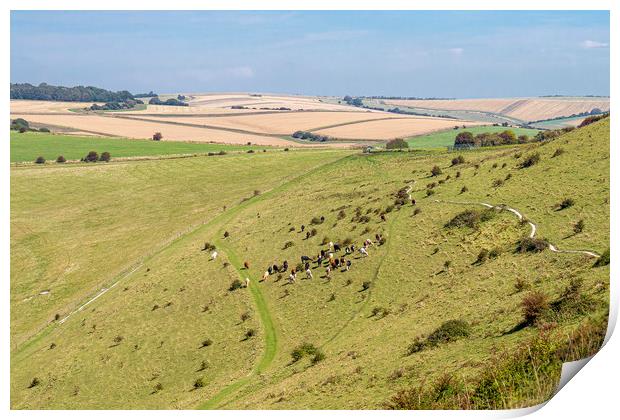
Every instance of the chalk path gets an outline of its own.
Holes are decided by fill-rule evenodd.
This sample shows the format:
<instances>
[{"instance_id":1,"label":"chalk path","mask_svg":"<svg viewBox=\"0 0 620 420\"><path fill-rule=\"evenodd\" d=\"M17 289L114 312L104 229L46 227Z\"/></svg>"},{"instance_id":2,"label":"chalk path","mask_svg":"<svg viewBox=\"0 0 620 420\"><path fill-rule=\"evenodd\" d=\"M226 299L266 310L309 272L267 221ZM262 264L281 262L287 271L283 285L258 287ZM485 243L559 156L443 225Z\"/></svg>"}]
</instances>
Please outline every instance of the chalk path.
<instances>
[{"instance_id":1,"label":"chalk path","mask_svg":"<svg viewBox=\"0 0 620 420\"><path fill-rule=\"evenodd\" d=\"M472 205L481 205L487 208L492 208L501 209L509 211L515 215L520 221L524 221L524 217L522 213L515 209L506 205L494 205L483 202L462 202L454 201L434 200L437 202L442 202L451 204ZM598 258L601 256L594 252L587 250L560 250L554 245L550 243L548 246L552 252L561 253L565 253L582 254L587 255L594 258ZM530 228L529 238L534 238L536 234L537 230L537 225L528 219L527 222L531 229Z\"/></svg>"}]
</instances>

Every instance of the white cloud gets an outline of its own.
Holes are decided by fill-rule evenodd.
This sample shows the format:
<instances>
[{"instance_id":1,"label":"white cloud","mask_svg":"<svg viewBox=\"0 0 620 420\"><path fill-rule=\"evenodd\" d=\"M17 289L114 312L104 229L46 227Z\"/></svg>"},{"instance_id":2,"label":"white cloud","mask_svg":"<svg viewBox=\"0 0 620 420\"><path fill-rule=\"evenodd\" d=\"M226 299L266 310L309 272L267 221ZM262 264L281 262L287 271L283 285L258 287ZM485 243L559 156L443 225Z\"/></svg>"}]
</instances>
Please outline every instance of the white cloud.
<instances>
[{"instance_id":1,"label":"white cloud","mask_svg":"<svg viewBox=\"0 0 620 420\"><path fill-rule=\"evenodd\" d=\"M601 42L590 40L586 40L582 42L581 41L580 46L583 48L589 49L598 48L605 48L609 46L609 45L610 44Z\"/></svg>"},{"instance_id":2,"label":"white cloud","mask_svg":"<svg viewBox=\"0 0 620 420\"><path fill-rule=\"evenodd\" d=\"M452 48L448 49L449 53L453 55L454 56L459 56L463 55L464 51L465 51L464 48L456 47L458 48Z\"/></svg>"}]
</instances>

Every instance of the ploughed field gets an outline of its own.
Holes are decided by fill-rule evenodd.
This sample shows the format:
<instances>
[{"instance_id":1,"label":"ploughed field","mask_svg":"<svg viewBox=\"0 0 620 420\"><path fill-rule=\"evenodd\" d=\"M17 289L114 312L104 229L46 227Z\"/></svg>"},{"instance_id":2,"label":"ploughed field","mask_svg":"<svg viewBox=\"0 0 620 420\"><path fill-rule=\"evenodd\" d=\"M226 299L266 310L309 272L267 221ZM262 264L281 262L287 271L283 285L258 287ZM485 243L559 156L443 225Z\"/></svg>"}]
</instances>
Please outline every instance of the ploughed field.
<instances>
[{"instance_id":1,"label":"ploughed field","mask_svg":"<svg viewBox=\"0 0 620 420\"><path fill-rule=\"evenodd\" d=\"M609 248L609 118L547 142L459 152L431 154L404 152L362 154L351 150L298 150L161 160L11 167L11 408L41 408L291 408L383 408L399 391L435 381L451 371L473 383L486 371L487 363L502 351L510 352L544 330L564 337L591 317L605 317L608 306L609 265L594 266L597 259L584 254L558 253L546 248L540 252L517 252L517 244L532 231L509 210L488 210L477 203L506 204L537 224L536 238L544 238L560 250L589 250L600 256ZM577 310L552 305L535 323L523 324L522 300L531 293L542 293L552 302L560 301L577 278L584 306ZM292 284L288 273L307 255L312 259L332 241L343 248L334 254L352 262L349 270L337 266L327 277L325 264L311 263L312 280L301 270ZM548 399L560 374L557 366L545 373L545 386L531 387L527 379L519 394L504 395L504 407L531 405ZM468 334L411 352L411 345L452 319L467 325ZM343 255L349 242L359 248L367 238L373 241L365 256L357 251ZM262 277L268 267L286 260L289 271ZM448 223L464 211L481 216L462 223ZM480 258L482 249L493 250L492 257Z\"/></svg>"},{"instance_id":2,"label":"ploughed field","mask_svg":"<svg viewBox=\"0 0 620 420\"><path fill-rule=\"evenodd\" d=\"M568 116L591 111L596 108L603 112L609 112L609 98L589 97L536 97L534 98L506 98L472 99L428 100L385 100L384 103L392 105L437 110L481 111L508 116L524 122L536 121Z\"/></svg>"}]
</instances>

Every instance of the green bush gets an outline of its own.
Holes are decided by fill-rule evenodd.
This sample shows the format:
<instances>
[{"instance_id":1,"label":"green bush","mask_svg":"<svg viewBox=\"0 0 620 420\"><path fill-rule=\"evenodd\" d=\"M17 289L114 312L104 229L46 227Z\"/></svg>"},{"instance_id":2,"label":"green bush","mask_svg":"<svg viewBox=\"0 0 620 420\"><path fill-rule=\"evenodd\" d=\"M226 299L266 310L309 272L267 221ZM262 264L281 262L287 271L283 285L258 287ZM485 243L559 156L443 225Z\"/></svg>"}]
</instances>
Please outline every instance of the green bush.
<instances>
[{"instance_id":1,"label":"green bush","mask_svg":"<svg viewBox=\"0 0 620 420\"><path fill-rule=\"evenodd\" d=\"M455 341L461 338L469 337L471 333L471 328L467 322L460 320L450 320L445 322L435 330L424 340L418 337L408 346L407 353L412 354L423 350L429 347L434 348L441 344Z\"/></svg>"},{"instance_id":2,"label":"green bush","mask_svg":"<svg viewBox=\"0 0 620 420\"><path fill-rule=\"evenodd\" d=\"M240 280L236 279L234 280L233 280L229 288L229 291L233 291L242 288L242 284Z\"/></svg>"},{"instance_id":3,"label":"green bush","mask_svg":"<svg viewBox=\"0 0 620 420\"><path fill-rule=\"evenodd\" d=\"M574 200L571 198L567 198L565 199L557 205L557 209L559 210L563 210L571 207L575 204Z\"/></svg>"},{"instance_id":4,"label":"green bush","mask_svg":"<svg viewBox=\"0 0 620 420\"><path fill-rule=\"evenodd\" d=\"M102 153L99 159L100 161L109 162L111 160L111 156L109 152L108 153L107 151Z\"/></svg>"},{"instance_id":5,"label":"green bush","mask_svg":"<svg viewBox=\"0 0 620 420\"><path fill-rule=\"evenodd\" d=\"M526 157L519 165L519 167L523 169L526 168L530 167L536 164L540 161L540 154L536 152Z\"/></svg>"},{"instance_id":6,"label":"green bush","mask_svg":"<svg viewBox=\"0 0 620 420\"><path fill-rule=\"evenodd\" d=\"M549 243L544 239L533 238L527 237L523 237L518 241L516 251L520 253L533 252L541 252L549 247Z\"/></svg>"},{"instance_id":7,"label":"green bush","mask_svg":"<svg viewBox=\"0 0 620 420\"><path fill-rule=\"evenodd\" d=\"M440 167L436 165L431 169L431 175L433 176L437 176L443 173Z\"/></svg>"},{"instance_id":8,"label":"green bush","mask_svg":"<svg viewBox=\"0 0 620 420\"><path fill-rule=\"evenodd\" d=\"M444 225L444 227L449 228L455 228L468 227L473 229L477 229L480 223L487 221L491 219L495 216L495 209L486 209L481 211L469 209L463 211L459 213Z\"/></svg>"},{"instance_id":9,"label":"green bush","mask_svg":"<svg viewBox=\"0 0 620 420\"><path fill-rule=\"evenodd\" d=\"M59 163L64 163L66 162L66 158L65 160L64 156L61 155L57 157L56 162Z\"/></svg>"},{"instance_id":10,"label":"green bush","mask_svg":"<svg viewBox=\"0 0 620 420\"><path fill-rule=\"evenodd\" d=\"M532 291L527 294L523 299L521 303L524 320L528 325L534 324L543 314L549 307L548 297L543 292L537 291Z\"/></svg>"},{"instance_id":11,"label":"green bush","mask_svg":"<svg viewBox=\"0 0 620 420\"><path fill-rule=\"evenodd\" d=\"M596 267L606 266L610 264L610 248L607 248L596 261L593 266Z\"/></svg>"},{"instance_id":12,"label":"green bush","mask_svg":"<svg viewBox=\"0 0 620 420\"><path fill-rule=\"evenodd\" d=\"M403 139L401 138L397 138L392 140L391 140L386 143L386 149L405 149L409 148L409 144Z\"/></svg>"},{"instance_id":13,"label":"green bush","mask_svg":"<svg viewBox=\"0 0 620 420\"><path fill-rule=\"evenodd\" d=\"M465 158L461 155L459 155L451 160L451 162L452 166L456 166L456 165L465 163Z\"/></svg>"},{"instance_id":14,"label":"green bush","mask_svg":"<svg viewBox=\"0 0 620 420\"><path fill-rule=\"evenodd\" d=\"M298 346L293 349L291 353L292 363L295 363L300 360L305 356L312 356L311 361L313 365L325 359L325 354L317 347L310 343L305 342Z\"/></svg>"},{"instance_id":15,"label":"green bush","mask_svg":"<svg viewBox=\"0 0 620 420\"><path fill-rule=\"evenodd\" d=\"M45 159L43 156L40 156L36 158L35 163L38 164L44 164L46 160Z\"/></svg>"},{"instance_id":16,"label":"green bush","mask_svg":"<svg viewBox=\"0 0 620 420\"><path fill-rule=\"evenodd\" d=\"M89 162L95 162L97 161L99 157L97 152L95 151L90 151L87 155L87 156L83 158L84 161Z\"/></svg>"}]
</instances>

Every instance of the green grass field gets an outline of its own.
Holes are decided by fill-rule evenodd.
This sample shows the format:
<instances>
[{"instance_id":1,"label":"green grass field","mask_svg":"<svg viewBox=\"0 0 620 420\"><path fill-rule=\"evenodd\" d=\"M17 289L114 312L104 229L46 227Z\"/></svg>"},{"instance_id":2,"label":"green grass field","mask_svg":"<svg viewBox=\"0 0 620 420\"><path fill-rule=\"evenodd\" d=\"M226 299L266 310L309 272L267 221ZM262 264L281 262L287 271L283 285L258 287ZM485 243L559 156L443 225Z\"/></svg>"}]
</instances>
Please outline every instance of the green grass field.
<instances>
[{"instance_id":1,"label":"green grass field","mask_svg":"<svg viewBox=\"0 0 620 420\"><path fill-rule=\"evenodd\" d=\"M462 210L481 210L480 202L509 205L537 224L537 237L546 238L560 249L604 252L609 246L609 119L544 143L478 149L464 153L465 163L451 166L455 153L363 153L329 150L111 163L107 165L78 165L11 168L11 405L12 409L63 408L378 409L398 391L432 381L450 371L471 382L483 373L487 362L502 351L511 351L546 327L563 337L592 315L605 316L609 302L609 266L593 268L594 258L579 254L515 252L516 242L531 230L507 210L473 228L445 228L445 224ZM293 268L303 255L315 256L328 240L342 244L348 239L358 246L379 232L386 238L385 244L368 247L369 256L350 255L351 271L336 270L326 279L325 268L312 263L313 279L306 279L303 271L288 285L286 272L259 282L267 266L287 260ZM529 291L542 292L554 303L575 279L581 279L580 300L588 308L545 313L545 323L516 328L522 321L521 302ZM408 345L452 318L464 321L471 327L470 336L407 356ZM502 407L521 407L545 401L557 382L558 366L548 374L554 380L503 397ZM313 363L307 355L294 363L290 352L306 341L323 351L326 359ZM398 190L409 187L416 202L393 207ZM498 256L477 264L477 257L481 249L497 249ZM536 152L541 160L531 167L520 168L521 161ZM250 279L250 289L229 290L232 281ZM220 251L215 261L202 249L207 241ZM72 312L110 285L110 289L80 311ZM559 211L556 205L569 197L574 205ZM582 219L586 228L575 234L572 226ZM430 176L434 165L441 169L441 175Z\"/></svg>"},{"instance_id":2,"label":"green grass field","mask_svg":"<svg viewBox=\"0 0 620 420\"><path fill-rule=\"evenodd\" d=\"M478 126L455 130L453 129L441 131L425 135L412 137L406 139L410 148L436 148L453 146L455 137L459 132L466 131L472 132L474 135L486 132L501 132L507 130L513 131L517 136L522 135L534 136L539 130L508 127L486 126Z\"/></svg>"},{"instance_id":3,"label":"green grass field","mask_svg":"<svg viewBox=\"0 0 620 420\"><path fill-rule=\"evenodd\" d=\"M160 141L124 139L53 134L32 132L20 133L12 130L10 134L11 150L11 162L33 162L39 155L50 161L55 161L58 156L62 155L69 160L77 160L85 156L89 151L94 150L100 153L107 151L111 153L112 158L147 156L158 156L215 152L223 151L244 151L252 149L258 151L270 148L261 146L231 145Z\"/></svg>"}]
</instances>

